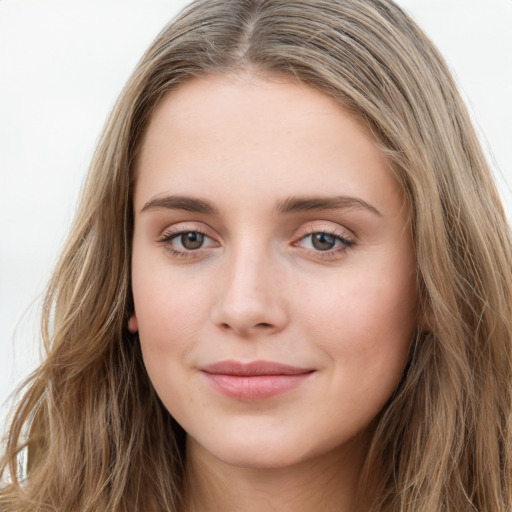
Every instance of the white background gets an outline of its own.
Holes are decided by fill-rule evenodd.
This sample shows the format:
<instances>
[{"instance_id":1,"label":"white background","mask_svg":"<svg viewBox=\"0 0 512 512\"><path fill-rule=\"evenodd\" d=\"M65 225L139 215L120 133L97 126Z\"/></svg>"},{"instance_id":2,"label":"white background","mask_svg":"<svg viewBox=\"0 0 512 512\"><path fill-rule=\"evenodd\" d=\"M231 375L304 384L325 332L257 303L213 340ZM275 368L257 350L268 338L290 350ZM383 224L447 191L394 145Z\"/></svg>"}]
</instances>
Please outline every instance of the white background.
<instances>
[{"instance_id":1,"label":"white background","mask_svg":"<svg viewBox=\"0 0 512 512\"><path fill-rule=\"evenodd\" d=\"M103 123L119 92L139 58L161 28L187 2L180 0L0 0L0 403L4 403L15 386L34 366L38 357L38 336L37 332L40 298L70 224L81 185ZM402 0L398 3L406 8L433 39L449 62L471 111L496 172L501 169L500 187L510 219L512 215L510 186L512 180L512 0ZM0 407L0 427L5 413L5 404Z\"/></svg>"}]
</instances>

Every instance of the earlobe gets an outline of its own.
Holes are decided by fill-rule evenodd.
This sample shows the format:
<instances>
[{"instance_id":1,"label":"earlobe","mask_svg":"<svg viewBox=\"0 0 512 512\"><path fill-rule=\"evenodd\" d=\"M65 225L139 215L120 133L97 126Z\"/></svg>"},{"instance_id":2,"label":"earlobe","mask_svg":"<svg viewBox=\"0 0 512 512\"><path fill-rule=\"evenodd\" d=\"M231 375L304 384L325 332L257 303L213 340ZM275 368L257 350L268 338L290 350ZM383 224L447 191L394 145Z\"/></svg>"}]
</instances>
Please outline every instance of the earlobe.
<instances>
[{"instance_id":1,"label":"earlobe","mask_svg":"<svg viewBox=\"0 0 512 512\"><path fill-rule=\"evenodd\" d=\"M138 330L138 325L136 316L135 311L134 311L130 317L128 323L128 329L130 333L135 334Z\"/></svg>"}]
</instances>

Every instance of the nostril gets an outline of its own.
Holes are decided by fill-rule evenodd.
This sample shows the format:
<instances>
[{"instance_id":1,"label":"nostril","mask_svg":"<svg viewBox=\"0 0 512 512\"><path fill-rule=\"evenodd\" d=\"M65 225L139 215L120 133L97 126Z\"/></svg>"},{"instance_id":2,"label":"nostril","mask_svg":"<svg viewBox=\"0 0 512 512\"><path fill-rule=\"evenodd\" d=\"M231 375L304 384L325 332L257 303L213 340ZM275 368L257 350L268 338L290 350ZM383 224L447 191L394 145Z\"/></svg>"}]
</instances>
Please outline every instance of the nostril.
<instances>
[{"instance_id":1,"label":"nostril","mask_svg":"<svg viewBox=\"0 0 512 512\"><path fill-rule=\"evenodd\" d=\"M272 324L270 324L267 322L261 322L259 323L254 325L255 328L260 328L267 329L272 328ZM225 322L221 324L220 323L220 327L225 330L232 329L232 326Z\"/></svg>"}]
</instances>

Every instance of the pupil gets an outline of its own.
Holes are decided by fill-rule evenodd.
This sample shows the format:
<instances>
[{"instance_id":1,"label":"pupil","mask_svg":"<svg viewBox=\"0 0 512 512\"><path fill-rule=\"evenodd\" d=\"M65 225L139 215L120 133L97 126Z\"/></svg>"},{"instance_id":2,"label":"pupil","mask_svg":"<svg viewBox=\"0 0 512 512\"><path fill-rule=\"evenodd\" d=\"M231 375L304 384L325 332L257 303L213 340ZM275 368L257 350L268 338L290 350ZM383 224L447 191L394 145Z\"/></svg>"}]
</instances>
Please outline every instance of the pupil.
<instances>
[{"instance_id":1,"label":"pupil","mask_svg":"<svg viewBox=\"0 0 512 512\"><path fill-rule=\"evenodd\" d=\"M312 238L312 243L315 249L323 251L328 250L333 248L335 244L335 238L331 235L324 233L315 233Z\"/></svg>"},{"instance_id":2,"label":"pupil","mask_svg":"<svg viewBox=\"0 0 512 512\"><path fill-rule=\"evenodd\" d=\"M204 238L203 234L196 232L188 232L181 235L181 241L184 248L191 250L197 249L202 246Z\"/></svg>"}]
</instances>

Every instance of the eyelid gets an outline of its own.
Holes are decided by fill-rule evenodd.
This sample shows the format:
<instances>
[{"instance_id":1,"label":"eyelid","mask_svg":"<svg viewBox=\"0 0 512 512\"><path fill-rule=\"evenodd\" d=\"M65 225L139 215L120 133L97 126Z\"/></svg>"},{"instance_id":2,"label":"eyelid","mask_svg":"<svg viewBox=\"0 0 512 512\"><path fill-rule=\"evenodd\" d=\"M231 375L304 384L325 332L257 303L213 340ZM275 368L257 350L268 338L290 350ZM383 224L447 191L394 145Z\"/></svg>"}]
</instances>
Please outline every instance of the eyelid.
<instances>
[{"instance_id":1,"label":"eyelid","mask_svg":"<svg viewBox=\"0 0 512 512\"><path fill-rule=\"evenodd\" d=\"M316 221L300 227L294 239L298 240L315 233L324 233L341 238L348 241L355 243L356 238L352 231L340 225L329 222Z\"/></svg>"},{"instance_id":2,"label":"eyelid","mask_svg":"<svg viewBox=\"0 0 512 512\"><path fill-rule=\"evenodd\" d=\"M159 240L183 233L190 232L197 232L214 239L216 238L213 230L201 222L196 222L185 221L179 222L166 227L162 230L158 236Z\"/></svg>"}]
</instances>

